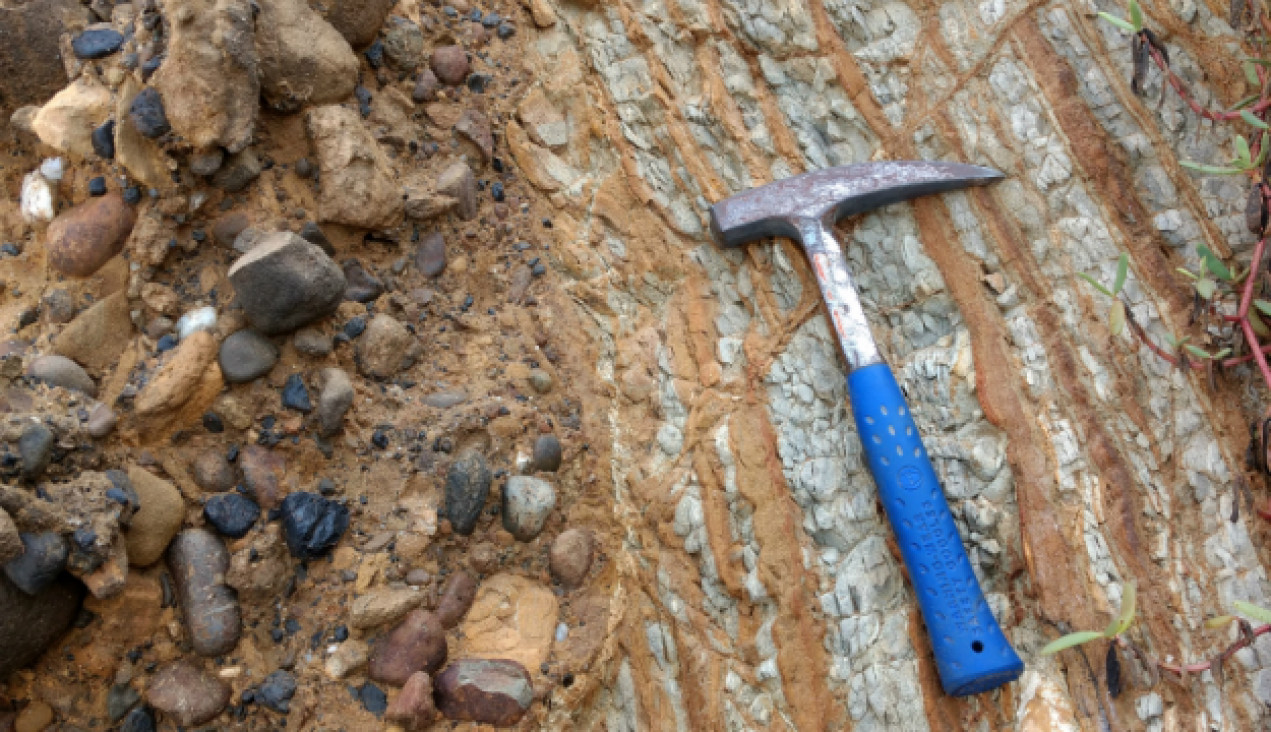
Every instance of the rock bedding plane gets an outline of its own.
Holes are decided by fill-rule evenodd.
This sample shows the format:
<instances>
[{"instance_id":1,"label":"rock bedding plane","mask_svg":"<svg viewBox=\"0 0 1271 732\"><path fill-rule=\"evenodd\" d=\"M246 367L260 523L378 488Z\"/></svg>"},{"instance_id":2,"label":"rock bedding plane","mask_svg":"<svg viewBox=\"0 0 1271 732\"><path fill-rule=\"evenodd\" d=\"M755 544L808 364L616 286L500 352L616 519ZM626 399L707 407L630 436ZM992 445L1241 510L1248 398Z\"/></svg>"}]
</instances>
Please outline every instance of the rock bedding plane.
<instances>
[{"instance_id":1,"label":"rock bedding plane","mask_svg":"<svg viewBox=\"0 0 1271 732\"><path fill-rule=\"evenodd\" d=\"M1240 369L1214 388L1108 336L1106 306L1075 274L1110 280L1124 251L1135 272L1123 298L1157 341L1186 325L1191 303L1171 271L1196 265L1196 245L1239 258L1251 248L1239 183L1187 173L1177 160L1226 160L1226 132L1202 123L1149 72L1141 97L1132 92L1129 39L1095 16L1113 3L826 0L408 0L0 2L0 650L0 729L297 729L918 730L1260 729L1271 722L1271 642L1265 636L1214 673L1162 684L1124 655L1120 695L1106 694L1102 653L1038 655L1062 630L1104 627L1129 580L1140 588L1135 638L1173 660L1209 658L1233 640L1203 625L1241 600L1270 606L1265 522L1242 501L1238 480L1263 489L1244 463L1249 421L1262 415ZM873 332L906 393L990 606L1028 666L1017 683L958 700L942 694L928 640L849 415L844 369L803 254L785 239L724 251L710 240L707 206L751 186L829 165L906 158L961 160L1002 169L1001 184L884 207L839 230ZM1247 94L1236 60L1256 52L1208 4L1175 1L1145 7L1177 70L1202 103L1220 107Z\"/></svg>"}]
</instances>

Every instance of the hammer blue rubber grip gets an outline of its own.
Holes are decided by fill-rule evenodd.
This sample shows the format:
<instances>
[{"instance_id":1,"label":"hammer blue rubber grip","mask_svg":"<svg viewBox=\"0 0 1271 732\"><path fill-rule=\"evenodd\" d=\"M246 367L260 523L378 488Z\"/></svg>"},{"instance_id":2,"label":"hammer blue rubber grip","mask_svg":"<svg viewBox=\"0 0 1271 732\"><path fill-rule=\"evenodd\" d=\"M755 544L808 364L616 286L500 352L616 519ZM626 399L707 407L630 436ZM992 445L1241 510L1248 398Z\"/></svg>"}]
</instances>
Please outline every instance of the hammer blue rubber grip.
<instances>
[{"instance_id":1,"label":"hammer blue rubber grip","mask_svg":"<svg viewBox=\"0 0 1271 732\"><path fill-rule=\"evenodd\" d=\"M989 608L968 559L943 492L903 396L887 363L877 363L855 370L847 377L853 411L865 454L917 596L944 690L955 697L988 691L1019 677L1024 665L1004 635Z\"/></svg>"}]
</instances>

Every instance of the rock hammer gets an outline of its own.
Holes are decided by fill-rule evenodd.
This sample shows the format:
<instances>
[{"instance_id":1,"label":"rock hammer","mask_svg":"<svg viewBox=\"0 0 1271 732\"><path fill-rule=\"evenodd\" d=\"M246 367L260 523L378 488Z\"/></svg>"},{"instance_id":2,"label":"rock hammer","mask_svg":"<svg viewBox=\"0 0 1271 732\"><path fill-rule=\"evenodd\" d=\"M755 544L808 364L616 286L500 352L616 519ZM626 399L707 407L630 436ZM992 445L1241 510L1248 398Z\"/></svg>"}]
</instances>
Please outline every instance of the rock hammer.
<instances>
[{"instance_id":1,"label":"rock hammer","mask_svg":"<svg viewBox=\"0 0 1271 732\"><path fill-rule=\"evenodd\" d=\"M880 355L832 226L841 219L900 201L1000 180L1003 174L993 169L958 163L914 161L887 161L847 165L802 174L745 191L710 207L711 230L719 245L732 248L765 237L787 237L801 244L811 264L847 366L851 406L866 459L897 540L926 625L943 688L949 695L962 696L985 692L1018 678L1024 667L993 616L972 569L942 489L895 377Z\"/></svg>"}]
</instances>

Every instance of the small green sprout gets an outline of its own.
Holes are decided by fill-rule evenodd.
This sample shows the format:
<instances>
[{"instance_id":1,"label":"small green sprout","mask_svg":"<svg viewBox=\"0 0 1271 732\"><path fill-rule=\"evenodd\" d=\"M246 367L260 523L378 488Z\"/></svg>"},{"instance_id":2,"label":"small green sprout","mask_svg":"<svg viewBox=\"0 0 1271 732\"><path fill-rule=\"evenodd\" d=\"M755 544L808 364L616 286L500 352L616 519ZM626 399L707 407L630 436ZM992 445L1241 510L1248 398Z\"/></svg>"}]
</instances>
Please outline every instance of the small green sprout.
<instances>
[{"instance_id":1,"label":"small green sprout","mask_svg":"<svg viewBox=\"0 0 1271 732\"><path fill-rule=\"evenodd\" d=\"M1243 173L1260 167L1265 163L1268 153L1268 145L1269 139L1267 130L1271 128L1244 109L1241 116L1250 118L1262 124L1254 126L1263 130L1261 140L1259 156L1255 161L1251 156L1251 150L1247 139L1242 135L1237 135L1234 142L1236 156L1225 166L1212 166L1183 160L1179 163L1184 167L1207 175L1231 175Z\"/></svg>"},{"instance_id":2,"label":"small green sprout","mask_svg":"<svg viewBox=\"0 0 1271 732\"><path fill-rule=\"evenodd\" d=\"M1119 258L1114 282L1111 289L1101 284L1090 275L1078 272L1078 276L1082 278L1103 294L1115 300L1109 314L1109 327L1113 335L1119 335L1124 328L1127 318L1127 314L1124 303L1118 297L1124 286L1128 273L1129 258L1127 253L1122 253Z\"/></svg>"},{"instance_id":3,"label":"small green sprout","mask_svg":"<svg viewBox=\"0 0 1271 732\"><path fill-rule=\"evenodd\" d=\"M1112 24L1118 28L1128 33L1137 34L1143 30L1143 18L1141 9L1137 0L1130 0L1128 7L1128 19L1123 19L1105 12L1099 12L1098 16Z\"/></svg>"},{"instance_id":4,"label":"small green sprout","mask_svg":"<svg viewBox=\"0 0 1271 732\"><path fill-rule=\"evenodd\" d=\"M1046 645L1041 651L1041 655L1051 655L1075 646L1103 638L1111 640L1122 634L1128 629L1134 618L1136 607L1136 585L1132 583L1122 583L1122 597L1121 610L1118 616L1112 620L1104 631L1084 631L1068 634Z\"/></svg>"}]
</instances>

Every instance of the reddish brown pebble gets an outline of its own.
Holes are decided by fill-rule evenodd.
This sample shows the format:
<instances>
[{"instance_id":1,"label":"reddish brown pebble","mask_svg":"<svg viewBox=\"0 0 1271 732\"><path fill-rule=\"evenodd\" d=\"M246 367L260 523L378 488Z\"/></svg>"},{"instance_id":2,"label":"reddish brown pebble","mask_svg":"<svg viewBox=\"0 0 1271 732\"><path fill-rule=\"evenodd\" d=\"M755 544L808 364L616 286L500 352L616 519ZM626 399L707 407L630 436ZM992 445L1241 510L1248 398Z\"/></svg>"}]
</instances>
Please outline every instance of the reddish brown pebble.
<instances>
[{"instance_id":1,"label":"reddish brown pebble","mask_svg":"<svg viewBox=\"0 0 1271 732\"><path fill-rule=\"evenodd\" d=\"M447 629L455 627L464 617L470 608L476 595L477 583L473 575L461 570L452 574L446 584L437 611L437 616L443 627Z\"/></svg>"},{"instance_id":2,"label":"reddish brown pebble","mask_svg":"<svg viewBox=\"0 0 1271 732\"><path fill-rule=\"evenodd\" d=\"M417 103L429 102L436 100L439 81L435 73L430 68L426 68L420 73L412 94L412 100Z\"/></svg>"},{"instance_id":3,"label":"reddish brown pebble","mask_svg":"<svg viewBox=\"0 0 1271 732\"><path fill-rule=\"evenodd\" d=\"M461 46L451 45L436 48L431 57L430 64L431 68L441 82L452 86L462 84L469 72L470 66L466 51Z\"/></svg>"},{"instance_id":4,"label":"reddish brown pebble","mask_svg":"<svg viewBox=\"0 0 1271 732\"><path fill-rule=\"evenodd\" d=\"M578 587L585 579L592 561L594 549L593 537L589 531L575 528L562 532L553 543L550 552L550 567L553 577L562 585L568 588Z\"/></svg>"},{"instance_id":5,"label":"reddish brown pebble","mask_svg":"<svg viewBox=\"0 0 1271 732\"><path fill-rule=\"evenodd\" d=\"M155 675L146 692L147 701L156 709L170 716L178 724L188 726L204 724L217 716L229 700L230 688L195 664L186 660L178 660L163 667Z\"/></svg>"},{"instance_id":6,"label":"reddish brown pebble","mask_svg":"<svg viewBox=\"0 0 1271 732\"><path fill-rule=\"evenodd\" d=\"M461 659L451 664L435 680L439 711L449 719L471 721L500 726L514 725L524 714L534 697L530 675L521 664L510 660Z\"/></svg>"},{"instance_id":7,"label":"reddish brown pebble","mask_svg":"<svg viewBox=\"0 0 1271 732\"><path fill-rule=\"evenodd\" d=\"M176 587L179 604L193 650L200 655L212 657L229 653L237 645L242 629L240 609L235 592L224 583L230 562L229 553L219 537L205 529L188 529L177 535L168 548L168 564Z\"/></svg>"},{"instance_id":8,"label":"reddish brown pebble","mask_svg":"<svg viewBox=\"0 0 1271 732\"><path fill-rule=\"evenodd\" d=\"M121 251L134 225L136 215L117 192L104 196L91 199L58 216L50 225L47 232L46 246L49 264L61 273L75 277L89 277Z\"/></svg>"},{"instance_id":9,"label":"reddish brown pebble","mask_svg":"<svg viewBox=\"0 0 1271 732\"><path fill-rule=\"evenodd\" d=\"M271 451L267 448L256 445L244 447L238 461L243 474L244 483L248 492L263 510L268 511L280 505L287 492L282 482L286 472L286 461L281 455Z\"/></svg>"},{"instance_id":10,"label":"reddish brown pebble","mask_svg":"<svg viewBox=\"0 0 1271 732\"><path fill-rule=\"evenodd\" d=\"M403 685L413 673L420 671L430 674L434 673L445 663L448 653L444 629L434 614L420 609L413 611L397 626L376 645L369 662L368 673L373 680L392 685Z\"/></svg>"},{"instance_id":11,"label":"reddish brown pebble","mask_svg":"<svg viewBox=\"0 0 1271 732\"><path fill-rule=\"evenodd\" d=\"M385 714L386 720L399 725L407 730L414 732L425 729L437 718L437 712L433 699L433 689L430 676L422 672L415 672L407 680L400 693L389 705Z\"/></svg>"}]
</instances>

